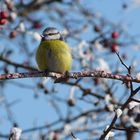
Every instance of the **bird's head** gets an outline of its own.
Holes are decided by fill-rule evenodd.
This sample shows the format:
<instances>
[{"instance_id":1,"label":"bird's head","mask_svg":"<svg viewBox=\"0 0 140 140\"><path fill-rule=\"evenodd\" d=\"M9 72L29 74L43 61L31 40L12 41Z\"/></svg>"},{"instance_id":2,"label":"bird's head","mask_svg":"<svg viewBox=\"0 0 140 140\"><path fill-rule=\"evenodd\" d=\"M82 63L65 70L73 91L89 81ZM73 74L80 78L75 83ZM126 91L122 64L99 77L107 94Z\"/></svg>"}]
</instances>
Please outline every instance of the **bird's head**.
<instances>
[{"instance_id":1,"label":"bird's head","mask_svg":"<svg viewBox=\"0 0 140 140\"><path fill-rule=\"evenodd\" d=\"M42 40L42 41L53 40L63 40L63 38L61 34L56 28L52 27L49 27L44 30L42 36L41 34Z\"/></svg>"}]
</instances>

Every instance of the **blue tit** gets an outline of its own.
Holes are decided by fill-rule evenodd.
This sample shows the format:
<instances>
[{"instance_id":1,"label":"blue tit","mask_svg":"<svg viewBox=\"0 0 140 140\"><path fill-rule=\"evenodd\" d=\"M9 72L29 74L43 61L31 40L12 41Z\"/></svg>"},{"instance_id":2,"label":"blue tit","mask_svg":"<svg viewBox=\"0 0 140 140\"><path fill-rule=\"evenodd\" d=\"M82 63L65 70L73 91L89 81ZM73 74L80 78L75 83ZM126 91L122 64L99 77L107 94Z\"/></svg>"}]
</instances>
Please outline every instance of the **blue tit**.
<instances>
[{"instance_id":1,"label":"blue tit","mask_svg":"<svg viewBox=\"0 0 140 140\"><path fill-rule=\"evenodd\" d=\"M47 28L43 31L42 38L41 42L37 50L36 55L36 61L38 65L39 70L43 71L46 70L50 72L52 72L65 73L65 72L70 70L72 65L72 57L70 48L66 42L64 40L61 34L57 29L53 27L48 27L50 28Z\"/></svg>"}]
</instances>

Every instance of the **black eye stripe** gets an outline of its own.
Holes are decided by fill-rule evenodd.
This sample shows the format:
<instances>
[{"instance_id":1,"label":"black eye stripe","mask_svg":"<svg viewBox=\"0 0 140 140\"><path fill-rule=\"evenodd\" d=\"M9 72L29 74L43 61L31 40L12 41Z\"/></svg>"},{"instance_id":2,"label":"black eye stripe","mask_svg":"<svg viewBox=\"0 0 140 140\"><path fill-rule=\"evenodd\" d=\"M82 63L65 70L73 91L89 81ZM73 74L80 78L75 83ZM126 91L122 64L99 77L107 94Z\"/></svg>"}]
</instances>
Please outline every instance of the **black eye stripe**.
<instances>
[{"instance_id":1,"label":"black eye stripe","mask_svg":"<svg viewBox=\"0 0 140 140\"><path fill-rule=\"evenodd\" d=\"M44 35L51 35L49 36L59 34L58 32L56 33L49 33Z\"/></svg>"}]
</instances>

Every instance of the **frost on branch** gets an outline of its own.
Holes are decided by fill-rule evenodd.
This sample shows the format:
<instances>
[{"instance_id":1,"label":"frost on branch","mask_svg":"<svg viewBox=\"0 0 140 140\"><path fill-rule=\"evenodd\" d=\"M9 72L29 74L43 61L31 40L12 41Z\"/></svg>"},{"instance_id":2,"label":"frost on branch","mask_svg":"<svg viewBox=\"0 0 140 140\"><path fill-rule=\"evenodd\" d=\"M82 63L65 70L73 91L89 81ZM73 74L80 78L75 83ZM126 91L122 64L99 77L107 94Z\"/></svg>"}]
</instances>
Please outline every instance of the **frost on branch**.
<instances>
[{"instance_id":1,"label":"frost on branch","mask_svg":"<svg viewBox=\"0 0 140 140\"><path fill-rule=\"evenodd\" d=\"M14 126L11 130L10 133L9 140L20 140L21 135L22 131L22 129L18 127Z\"/></svg>"},{"instance_id":2,"label":"frost on branch","mask_svg":"<svg viewBox=\"0 0 140 140\"><path fill-rule=\"evenodd\" d=\"M112 131L109 131L107 135L105 136L105 140L108 140L116 134ZM109 125L105 127L107 128L104 130L108 129Z\"/></svg>"}]
</instances>

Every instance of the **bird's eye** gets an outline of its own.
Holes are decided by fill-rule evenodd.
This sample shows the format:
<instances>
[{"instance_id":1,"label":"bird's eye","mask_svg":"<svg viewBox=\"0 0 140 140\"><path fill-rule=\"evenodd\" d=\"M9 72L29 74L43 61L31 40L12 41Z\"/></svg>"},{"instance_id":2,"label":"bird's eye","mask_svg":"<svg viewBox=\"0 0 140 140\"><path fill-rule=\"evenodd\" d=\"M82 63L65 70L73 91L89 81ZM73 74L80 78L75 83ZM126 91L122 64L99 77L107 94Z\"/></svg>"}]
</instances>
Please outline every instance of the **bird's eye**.
<instances>
[{"instance_id":1,"label":"bird's eye","mask_svg":"<svg viewBox=\"0 0 140 140\"><path fill-rule=\"evenodd\" d=\"M60 34L57 32L55 33L51 33L45 34L49 36Z\"/></svg>"}]
</instances>

